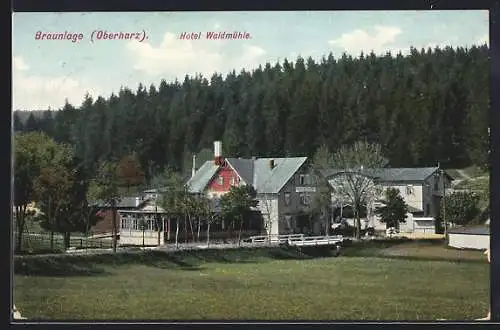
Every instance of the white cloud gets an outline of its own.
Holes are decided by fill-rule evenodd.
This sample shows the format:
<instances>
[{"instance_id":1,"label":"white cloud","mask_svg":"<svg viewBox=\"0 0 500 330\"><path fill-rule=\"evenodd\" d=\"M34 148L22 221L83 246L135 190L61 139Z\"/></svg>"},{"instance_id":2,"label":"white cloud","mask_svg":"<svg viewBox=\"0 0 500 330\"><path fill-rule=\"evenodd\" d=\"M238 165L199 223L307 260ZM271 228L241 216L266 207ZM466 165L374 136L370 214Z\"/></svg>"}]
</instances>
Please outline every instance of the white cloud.
<instances>
[{"instance_id":1,"label":"white cloud","mask_svg":"<svg viewBox=\"0 0 500 330\"><path fill-rule=\"evenodd\" d=\"M172 33L166 32L161 43L157 46L144 42L132 41L127 44L126 48L133 58L134 63L133 68L152 76L164 75L171 77L182 77L187 74L192 75L198 73L209 76L215 72L226 73L232 70L251 69L256 67L267 52L260 47L253 45L245 44L243 40L182 40ZM229 53L222 48L230 43L241 43L241 46L237 47L238 53L228 56Z\"/></svg>"},{"instance_id":2,"label":"white cloud","mask_svg":"<svg viewBox=\"0 0 500 330\"><path fill-rule=\"evenodd\" d=\"M368 53L372 51L377 54L384 53L389 50L390 50L391 46L394 47L395 38L403 32L400 28L395 26L374 26L374 33L369 33L365 30L359 29L343 34L338 38L328 42L330 45L340 47L347 53L354 55L359 55L360 52Z\"/></svg>"},{"instance_id":3,"label":"white cloud","mask_svg":"<svg viewBox=\"0 0 500 330\"><path fill-rule=\"evenodd\" d=\"M420 43L397 41L397 37L403 32L400 28L393 26L374 26L374 33L370 34L365 30L358 29L348 33L345 33L336 39L328 42L330 45L340 47L342 51L356 57L362 52L367 54L372 51L377 55L382 55L388 52L394 55L398 53L405 55L410 54L410 47L416 48L419 52L422 48L426 49L430 48L433 49L437 47L441 48L456 45L459 40L458 36L451 36L447 35L444 40L442 39L434 42ZM447 27L443 24L437 27L438 30L445 30Z\"/></svg>"},{"instance_id":4,"label":"white cloud","mask_svg":"<svg viewBox=\"0 0 500 330\"><path fill-rule=\"evenodd\" d=\"M22 57L18 56L14 56L12 61L14 70L22 71L30 69L29 68L29 67L24 61Z\"/></svg>"},{"instance_id":5,"label":"white cloud","mask_svg":"<svg viewBox=\"0 0 500 330\"><path fill-rule=\"evenodd\" d=\"M46 77L33 75L29 75L23 72L13 71L13 109L31 110L53 108L63 107L66 97L72 105L77 106L81 104L86 92L95 97L99 95L97 90L89 85L69 76L60 76ZM21 59L20 63L26 64ZM13 61L15 64L15 57Z\"/></svg>"},{"instance_id":6,"label":"white cloud","mask_svg":"<svg viewBox=\"0 0 500 330\"><path fill-rule=\"evenodd\" d=\"M419 50L422 48L426 49L430 48L433 49L437 47L441 49L442 49L448 46L454 46L456 45L458 40L458 36L451 36L446 38L446 40L439 42L434 42L428 43L424 45L412 45Z\"/></svg>"}]
</instances>

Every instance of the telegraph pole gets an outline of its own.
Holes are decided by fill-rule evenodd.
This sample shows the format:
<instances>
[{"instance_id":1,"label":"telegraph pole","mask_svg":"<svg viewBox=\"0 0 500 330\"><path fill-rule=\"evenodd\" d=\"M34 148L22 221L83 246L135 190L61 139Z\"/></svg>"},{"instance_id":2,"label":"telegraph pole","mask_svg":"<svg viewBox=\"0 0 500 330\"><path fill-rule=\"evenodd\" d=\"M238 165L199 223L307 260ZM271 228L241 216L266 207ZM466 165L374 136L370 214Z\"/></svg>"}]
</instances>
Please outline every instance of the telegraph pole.
<instances>
[{"instance_id":1,"label":"telegraph pole","mask_svg":"<svg viewBox=\"0 0 500 330\"><path fill-rule=\"evenodd\" d=\"M447 234L447 230L446 211L446 196L445 187L444 174L444 170L440 169L440 176L442 185L443 203L443 216L444 230L444 234L446 240Z\"/></svg>"}]
</instances>

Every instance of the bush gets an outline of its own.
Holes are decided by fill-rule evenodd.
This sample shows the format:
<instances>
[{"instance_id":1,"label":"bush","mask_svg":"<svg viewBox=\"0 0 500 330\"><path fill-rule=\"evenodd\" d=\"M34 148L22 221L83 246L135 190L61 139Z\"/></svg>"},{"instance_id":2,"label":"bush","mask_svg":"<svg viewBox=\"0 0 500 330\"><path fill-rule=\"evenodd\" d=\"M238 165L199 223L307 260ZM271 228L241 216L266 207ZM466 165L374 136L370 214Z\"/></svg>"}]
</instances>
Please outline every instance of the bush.
<instances>
[{"instance_id":1,"label":"bush","mask_svg":"<svg viewBox=\"0 0 500 330\"><path fill-rule=\"evenodd\" d=\"M355 232L355 227L348 224L344 224L332 230L332 235L341 235L345 237L350 237L354 236ZM374 236L375 234L375 229L372 227L367 227L369 228L361 229L360 234L362 236L368 235L370 236Z\"/></svg>"}]
</instances>

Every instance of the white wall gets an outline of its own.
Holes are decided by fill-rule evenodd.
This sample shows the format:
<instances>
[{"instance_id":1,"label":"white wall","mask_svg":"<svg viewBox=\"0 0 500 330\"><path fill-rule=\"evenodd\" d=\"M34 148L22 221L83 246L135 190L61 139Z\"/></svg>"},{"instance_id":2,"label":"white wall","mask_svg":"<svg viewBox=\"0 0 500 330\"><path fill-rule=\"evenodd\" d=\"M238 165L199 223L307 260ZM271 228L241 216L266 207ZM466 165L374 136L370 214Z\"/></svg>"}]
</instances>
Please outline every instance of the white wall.
<instances>
[{"instance_id":1,"label":"white wall","mask_svg":"<svg viewBox=\"0 0 500 330\"><path fill-rule=\"evenodd\" d=\"M428 233L435 233L435 219L431 217L414 217L412 213L407 213L406 222L400 224L399 229L401 233L423 232ZM386 230L386 224L381 222L379 216L375 215L373 218L373 221L369 222L369 226L374 228L376 230ZM362 224L363 226L363 219Z\"/></svg>"},{"instance_id":2,"label":"white wall","mask_svg":"<svg viewBox=\"0 0 500 330\"><path fill-rule=\"evenodd\" d=\"M143 241L143 231L124 229L120 229L120 236L119 245L141 245L142 247ZM144 241L145 245L158 245L158 232L146 230L144 233ZM160 244L164 245L164 233L160 231Z\"/></svg>"},{"instance_id":3,"label":"white wall","mask_svg":"<svg viewBox=\"0 0 500 330\"><path fill-rule=\"evenodd\" d=\"M279 235L279 223L278 200L278 196L275 194L265 197L260 195L256 197L259 202L257 207L261 211L265 224L271 221L271 232L267 234L275 235Z\"/></svg>"},{"instance_id":4,"label":"white wall","mask_svg":"<svg viewBox=\"0 0 500 330\"><path fill-rule=\"evenodd\" d=\"M449 236L449 246L457 248L480 249L486 249L490 247L490 235L481 235L459 234L451 233L447 236Z\"/></svg>"},{"instance_id":5,"label":"white wall","mask_svg":"<svg viewBox=\"0 0 500 330\"><path fill-rule=\"evenodd\" d=\"M407 205L423 211L424 209L423 186L420 184L398 184L392 183L388 184L384 183L383 186L384 191L381 197L384 198L385 190L389 188L394 188L399 190L401 195L404 199ZM412 187L413 193L411 194L407 194L407 189L408 185Z\"/></svg>"}]
</instances>

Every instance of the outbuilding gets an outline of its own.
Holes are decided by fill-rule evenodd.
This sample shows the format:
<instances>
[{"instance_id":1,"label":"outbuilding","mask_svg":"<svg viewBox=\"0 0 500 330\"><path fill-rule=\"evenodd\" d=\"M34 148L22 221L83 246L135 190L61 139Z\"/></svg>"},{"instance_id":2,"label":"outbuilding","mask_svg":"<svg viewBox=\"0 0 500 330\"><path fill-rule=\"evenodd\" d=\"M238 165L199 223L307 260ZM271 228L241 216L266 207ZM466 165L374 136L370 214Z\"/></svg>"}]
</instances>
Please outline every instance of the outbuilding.
<instances>
[{"instance_id":1,"label":"outbuilding","mask_svg":"<svg viewBox=\"0 0 500 330\"><path fill-rule=\"evenodd\" d=\"M448 231L448 245L451 247L463 249L479 249L477 250L488 249L490 246L490 230L489 226L484 225L482 226L453 228Z\"/></svg>"}]
</instances>

